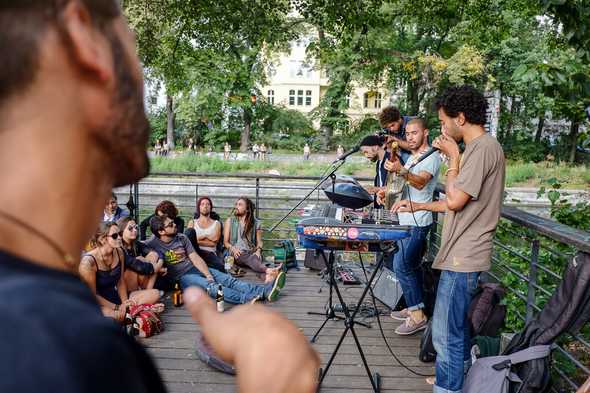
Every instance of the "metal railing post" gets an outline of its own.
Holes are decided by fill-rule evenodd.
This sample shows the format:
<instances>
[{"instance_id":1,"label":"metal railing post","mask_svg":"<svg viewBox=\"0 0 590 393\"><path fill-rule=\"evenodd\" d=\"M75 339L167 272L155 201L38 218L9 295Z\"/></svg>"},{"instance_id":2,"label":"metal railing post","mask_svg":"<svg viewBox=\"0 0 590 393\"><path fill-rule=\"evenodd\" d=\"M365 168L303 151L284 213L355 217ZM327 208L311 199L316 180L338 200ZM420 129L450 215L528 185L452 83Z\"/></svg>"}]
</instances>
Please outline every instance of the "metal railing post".
<instances>
[{"instance_id":1,"label":"metal railing post","mask_svg":"<svg viewBox=\"0 0 590 393\"><path fill-rule=\"evenodd\" d=\"M259 213L260 189L260 178L256 177L256 192L255 201L256 207L256 219L259 219Z\"/></svg>"},{"instance_id":2,"label":"metal railing post","mask_svg":"<svg viewBox=\"0 0 590 393\"><path fill-rule=\"evenodd\" d=\"M538 239L532 239L530 266L527 298L526 311L526 323L529 323L533 316L534 307L536 298L535 287L537 283L537 272L539 251L540 243Z\"/></svg>"},{"instance_id":3,"label":"metal railing post","mask_svg":"<svg viewBox=\"0 0 590 393\"><path fill-rule=\"evenodd\" d=\"M437 211L432 213L433 219L433 223L430 231L429 238L429 253L430 257L434 259L436 255L436 246L435 248L436 240L436 235L438 228L438 215ZM439 193L436 189L433 194L433 201L439 200Z\"/></svg>"},{"instance_id":4,"label":"metal railing post","mask_svg":"<svg viewBox=\"0 0 590 393\"><path fill-rule=\"evenodd\" d=\"M195 186L195 206L196 204L196 203L199 197L199 186L197 183ZM199 208L197 207L196 207L197 209Z\"/></svg>"},{"instance_id":5,"label":"metal railing post","mask_svg":"<svg viewBox=\"0 0 590 393\"><path fill-rule=\"evenodd\" d=\"M133 188L134 188L135 208L135 220L139 225L139 213L140 209L139 196L139 183L135 182Z\"/></svg>"}]
</instances>

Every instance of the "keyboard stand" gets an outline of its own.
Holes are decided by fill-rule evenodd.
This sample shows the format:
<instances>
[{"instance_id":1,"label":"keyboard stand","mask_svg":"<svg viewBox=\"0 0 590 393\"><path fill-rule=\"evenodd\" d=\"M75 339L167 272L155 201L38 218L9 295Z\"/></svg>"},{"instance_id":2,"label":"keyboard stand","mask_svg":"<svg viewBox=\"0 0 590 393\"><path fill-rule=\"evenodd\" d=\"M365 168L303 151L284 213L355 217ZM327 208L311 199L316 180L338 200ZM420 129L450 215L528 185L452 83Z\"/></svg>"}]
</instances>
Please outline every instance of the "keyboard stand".
<instances>
[{"instance_id":1,"label":"keyboard stand","mask_svg":"<svg viewBox=\"0 0 590 393\"><path fill-rule=\"evenodd\" d=\"M337 283L334 277L334 252L330 251L329 261L325 261L329 271L330 281L330 303L329 308L333 314L333 307L331 303L332 297L332 287L336 294L341 305L345 317L343 318L345 328L329 360L324 368L320 370L318 389L319 393L323 381L349 331L351 332L360 355L366 372L370 380L374 393L380 392L381 386L381 377L379 373L372 373L367 362L365 355L355 330L355 325L366 325L355 320L356 316L362 305L367 294L370 290L372 295L372 284L383 263L383 258L380 258L365 287L355 309L351 313L340 291ZM311 340L312 344L315 342L319 334L329 319L329 311L327 311L325 320ZM325 260L325 255L322 250L322 254ZM361 263L365 268L361 258Z\"/></svg>"}]
</instances>

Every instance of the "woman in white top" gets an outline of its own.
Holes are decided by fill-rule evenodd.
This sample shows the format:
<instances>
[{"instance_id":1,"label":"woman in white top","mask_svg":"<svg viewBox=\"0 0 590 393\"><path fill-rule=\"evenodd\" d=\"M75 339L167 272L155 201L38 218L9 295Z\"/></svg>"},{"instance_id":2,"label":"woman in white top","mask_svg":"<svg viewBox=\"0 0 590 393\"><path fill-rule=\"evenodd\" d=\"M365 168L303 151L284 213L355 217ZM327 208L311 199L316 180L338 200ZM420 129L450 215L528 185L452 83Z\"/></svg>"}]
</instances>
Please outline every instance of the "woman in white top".
<instances>
[{"instance_id":1,"label":"woman in white top","mask_svg":"<svg viewBox=\"0 0 590 393\"><path fill-rule=\"evenodd\" d=\"M189 239L198 254L207 264L210 267L220 271L225 272L223 260L217 255L217 246L221 237L221 225L219 221L211 217L213 205L209 197L204 196L199 198L196 205L195 219L188 222L185 234Z\"/></svg>"}]
</instances>

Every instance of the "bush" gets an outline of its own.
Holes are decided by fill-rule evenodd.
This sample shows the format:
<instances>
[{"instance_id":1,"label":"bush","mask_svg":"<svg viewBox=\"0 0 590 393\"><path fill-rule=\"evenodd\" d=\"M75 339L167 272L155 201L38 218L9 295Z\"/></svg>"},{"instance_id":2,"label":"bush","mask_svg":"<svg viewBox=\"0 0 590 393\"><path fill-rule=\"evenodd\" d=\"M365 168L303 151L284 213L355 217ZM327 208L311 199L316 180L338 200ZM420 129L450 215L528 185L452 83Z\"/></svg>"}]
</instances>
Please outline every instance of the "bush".
<instances>
[{"instance_id":1,"label":"bush","mask_svg":"<svg viewBox=\"0 0 590 393\"><path fill-rule=\"evenodd\" d=\"M535 142L533 138L527 135L523 132L516 132L506 139L502 143L505 154L508 159L517 160L527 162L539 162L545 160L546 157L550 150L548 142L544 140L540 142Z\"/></svg>"}]
</instances>

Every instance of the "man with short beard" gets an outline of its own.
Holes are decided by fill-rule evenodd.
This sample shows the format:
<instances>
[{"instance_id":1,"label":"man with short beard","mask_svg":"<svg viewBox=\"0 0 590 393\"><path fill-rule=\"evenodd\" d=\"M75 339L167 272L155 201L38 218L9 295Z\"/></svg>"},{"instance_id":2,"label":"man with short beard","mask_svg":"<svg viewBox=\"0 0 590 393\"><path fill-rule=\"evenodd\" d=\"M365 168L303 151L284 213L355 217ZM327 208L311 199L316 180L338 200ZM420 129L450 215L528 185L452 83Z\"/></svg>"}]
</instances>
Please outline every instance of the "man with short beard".
<instances>
[{"instance_id":1,"label":"man with short beard","mask_svg":"<svg viewBox=\"0 0 590 393\"><path fill-rule=\"evenodd\" d=\"M378 136L372 135L364 137L360 144L360 152L369 160L376 163L376 172L374 180L374 187L369 189L369 193L374 194L374 208L383 208L383 204L377 201L376 195L380 189L386 186L387 175L387 171L385 168L385 164L391 154L385 150L383 140Z\"/></svg>"},{"instance_id":2,"label":"man with short beard","mask_svg":"<svg viewBox=\"0 0 590 393\"><path fill-rule=\"evenodd\" d=\"M426 239L433 222L432 213L425 211L411 213L403 212L398 212L399 224L410 226L411 236L398 241L398 252L394 255L393 268L402 288L407 308L400 311L395 311L391 313L392 318L405 322L394 331L400 335L410 335L426 328L427 318L423 311L425 306L423 302L421 263L426 244ZM421 203L431 202L438 179L438 174L441 160L439 153L434 153L410 169L430 148L428 141L428 130L423 119L416 118L408 121L405 132L407 141L411 154L403 167L398 157L391 162L386 162L385 167L388 171L394 172L407 180L407 186L403 188L402 198ZM384 198L384 192L380 192L377 199Z\"/></svg>"},{"instance_id":3,"label":"man with short beard","mask_svg":"<svg viewBox=\"0 0 590 393\"><path fill-rule=\"evenodd\" d=\"M113 321L103 318L92 292L77 276L80 253L101 219L105 204L113 188L136 182L148 174L147 146L149 125L143 106L143 80L133 38L116 0L1 0L0 5L0 65L0 179L3 189L0 199L0 340L1 392L97 392L164 392L165 388L152 361L141 345L123 334ZM196 288L184 292L185 305L200 326L206 339L220 356L236 365L239 390L243 392L315 392L319 360L305 338L291 322L263 307L238 307L230 313L216 313L214 302ZM243 335L247 331L256 331L256 335Z\"/></svg>"},{"instance_id":4,"label":"man with short beard","mask_svg":"<svg viewBox=\"0 0 590 393\"><path fill-rule=\"evenodd\" d=\"M236 264L249 267L255 272L266 282L271 282L279 274L280 268L268 268L262 262L262 250L263 244L261 223L254 216L255 208L254 204L248 197L240 197L236 202L233 216L228 217L225 223L224 234L224 245L228 251L235 259Z\"/></svg>"}]
</instances>

